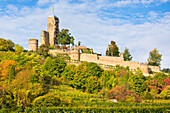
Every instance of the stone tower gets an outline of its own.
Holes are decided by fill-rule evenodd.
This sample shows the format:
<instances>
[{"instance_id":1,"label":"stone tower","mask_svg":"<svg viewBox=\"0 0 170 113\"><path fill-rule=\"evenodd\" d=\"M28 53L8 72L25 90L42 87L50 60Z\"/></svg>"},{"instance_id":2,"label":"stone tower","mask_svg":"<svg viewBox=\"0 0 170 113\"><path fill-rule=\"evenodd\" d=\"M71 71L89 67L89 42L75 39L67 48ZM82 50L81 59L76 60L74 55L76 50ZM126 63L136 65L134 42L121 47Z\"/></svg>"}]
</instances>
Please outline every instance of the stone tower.
<instances>
[{"instance_id":1,"label":"stone tower","mask_svg":"<svg viewBox=\"0 0 170 113\"><path fill-rule=\"evenodd\" d=\"M44 45L49 45L49 33L48 32L43 30L41 33L40 45L46 44Z\"/></svg>"},{"instance_id":2,"label":"stone tower","mask_svg":"<svg viewBox=\"0 0 170 113\"><path fill-rule=\"evenodd\" d=\"M38 40L36 39L30 39L28 40L29 46L29 51L34 50L32 51L37 51L38 49Z\"/></svg>"},{"instance_id":3,"label":"stone tower","mask_svg":"<svg viewBox=\"0 0 170 113\"><path fill-rule=\"evenodd\" d=\"M58 36L59 30L59 21L58 17L57 17L53 15L54 16L48 17L47 26L47 31L49 34L49 44L52 45L56 44L57 43L56 38Z\"/></svg>"}]
</instances>

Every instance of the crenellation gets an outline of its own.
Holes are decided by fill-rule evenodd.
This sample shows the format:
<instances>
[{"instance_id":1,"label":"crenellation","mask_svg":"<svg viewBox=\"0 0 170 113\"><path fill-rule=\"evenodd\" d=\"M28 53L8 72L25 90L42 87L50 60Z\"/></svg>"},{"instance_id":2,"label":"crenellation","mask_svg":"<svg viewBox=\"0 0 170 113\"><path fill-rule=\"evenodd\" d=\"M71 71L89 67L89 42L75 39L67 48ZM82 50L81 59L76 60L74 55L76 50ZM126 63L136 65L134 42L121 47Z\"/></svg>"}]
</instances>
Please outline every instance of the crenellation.
<instances>
[{"instance_id":1,"label":"crenellation","mask_svg":"<svg viewBox=\"0 0 170 113\"><path fill-rule=\"evenodd\" d=\"M28 40L29 46L29 51L33 50L31 51L37 51L38 49L38 40L36 39L30 39Z\"/></svg>"}]
</instances>

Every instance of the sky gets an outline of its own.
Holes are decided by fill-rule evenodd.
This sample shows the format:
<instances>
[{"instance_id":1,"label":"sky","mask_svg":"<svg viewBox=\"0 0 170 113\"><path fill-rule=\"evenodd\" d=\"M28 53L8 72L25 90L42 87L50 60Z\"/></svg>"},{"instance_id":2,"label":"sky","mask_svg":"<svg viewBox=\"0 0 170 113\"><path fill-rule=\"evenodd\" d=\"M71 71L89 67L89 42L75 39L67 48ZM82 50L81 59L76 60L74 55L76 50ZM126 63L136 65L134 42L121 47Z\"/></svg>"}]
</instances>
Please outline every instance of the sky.
<instances>
[{"instance_id":1,"label":"sky","mask_svg":"<svg viewBox=\"0 0 170 113\"><path fill-rule=\"evenodd\" d=\"M120 52L124 51L125 47L129 48L130 52L133 57L133 61L137 61L143 63L147 62L149 56L149 52L156 48L157 48L162 56L161 68L170 68L170 0L0 0L0 38L11 39L14 43L19 44L28 50L28 39L33 38L37 38L40 42L40 34L42 30L47 30L47 17L53 14L52 11L52 6L54 6L54 14L58 17L60 21L59 25L59 29L69 29L70 32L75 39L75 45L78 41L82 41L81 45L83 45L94 49L95 52L100 53L104 56L108 44L112 41L115 41L119 48Z\"/></svg>"}]
</instances>

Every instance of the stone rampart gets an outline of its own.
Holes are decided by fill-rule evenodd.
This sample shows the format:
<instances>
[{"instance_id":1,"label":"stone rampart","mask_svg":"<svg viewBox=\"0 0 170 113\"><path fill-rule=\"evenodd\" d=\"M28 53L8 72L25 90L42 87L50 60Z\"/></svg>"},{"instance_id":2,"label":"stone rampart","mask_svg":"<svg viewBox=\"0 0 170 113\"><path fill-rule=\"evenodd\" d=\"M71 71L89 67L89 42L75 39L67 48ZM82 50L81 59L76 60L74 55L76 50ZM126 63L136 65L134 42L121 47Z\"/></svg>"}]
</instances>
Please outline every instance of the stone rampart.
<instances>
[{"instance_id":1,"label":"stone rampart","mask_svg":"<svg viewBox=\"0 0 170 113\"><path fill-rule=\"evenodd\" d=\"M98 55L96 54L91 54L85 53L81 53L80 56L80 61L85 61L92 62L96 62L98 58Z\"/></svg>"},{"instance_id":2,"label":"stone rampart","mask_svg":"<svg viewBox=\"0 0 170 113\"><path fill-rule=\"evenodd\" d=\"M65 52L62 50L50 50L50 54L51 53L55 55L55 53L68 53L71 59L83 61L98 63L99 64L110 65L114 66L119 65L124 67L128 67L127 66L131 69L134 70L138 68L139 68L143 71L144 75L148 75L150 71L160 72L159 67L157 66L149 66L146 64L142 64L138 62L132 61L124 61L123 57L119 57L105 56L101 56L97 54L96 54L80 53L79 50L73 50L69 52Z\"/></svg>"},{"instance_id":3,"label":"stone rampart","mask_svg":"<svg viewBox=\"0 0 170 113\"><path fill-rule=\"evenodd\" d=\"M62 54L69 53L59 49L52 50L54 49L50 50L49 49L49 53L55 56L56 54L57 53Z\"/></svg>"}]
</instances>

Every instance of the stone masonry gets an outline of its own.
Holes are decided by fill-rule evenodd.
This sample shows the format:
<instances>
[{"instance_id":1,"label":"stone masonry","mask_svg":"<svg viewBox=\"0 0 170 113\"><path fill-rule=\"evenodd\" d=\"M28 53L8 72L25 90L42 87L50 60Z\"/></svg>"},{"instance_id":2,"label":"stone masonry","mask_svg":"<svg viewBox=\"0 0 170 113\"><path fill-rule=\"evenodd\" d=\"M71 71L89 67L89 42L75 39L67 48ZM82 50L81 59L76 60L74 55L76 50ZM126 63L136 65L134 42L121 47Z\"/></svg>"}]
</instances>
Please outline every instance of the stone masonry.
<instances>
[{"instance_id":1,"label":"stone masonry","mask_svg":"<svg viewBox=\"0 0 170 113\"><path fill-rule=\"evenodd\" d=\"M148 75L150 71L159 72L160 70L161 69L157 66L152 66L133 61L124 61L123 56L122 54L121 57L104 56L102 56L99 54L94 54L80 53L80 51L76 49L72 50L67 52L62 50L57 49L55 50L50 50L49 52L54 55L56 55L56 53L61 53L59 54L66 53L69 55L71 59L75 60L84 61L97 63L99 64L110 65L114 66L119 65L124 67L128 67L127 66L131 69L134 70L138 68L142 69L140 70L145 74L143 75Z\"/></svg>"},{"instance_id":2,"label":"stone masonry","mask_svg":"<svg viewBox=\"0 0 170 113\"><path fill-rule=\"evenodd\" d=\"M48 32L43 30L41 33L40 45L46 44L44 45L49 45L49 33Z\"/></svg>"},{"instance_id":3,"label":"stone masonry","mask_svg":"<svg viewBox=\"0 0 170 113\"><path fill-rule=\"evenodd\" d=\"M57 43L56 40L57 35L58 37L59 29L59 19L55 16L51 16L53 17L48 17L47 28L47 32L49 32L49 44L52 45L56 44Z\"/></svg>"},{"instance_id":4,"label":"stone masonry","mask_svg":"<svg viewBox=\"0 0 170 113\"><path fill-rule=\"evenodd\" d=\"M30 39L28 40L29 46L29 51L33 50L31 51L37 51L38 49L38 40L36 39Z\"/></svg>"}]
</instances>

